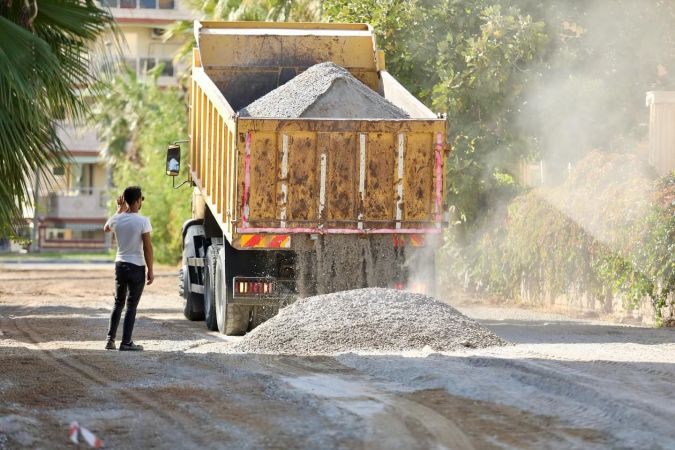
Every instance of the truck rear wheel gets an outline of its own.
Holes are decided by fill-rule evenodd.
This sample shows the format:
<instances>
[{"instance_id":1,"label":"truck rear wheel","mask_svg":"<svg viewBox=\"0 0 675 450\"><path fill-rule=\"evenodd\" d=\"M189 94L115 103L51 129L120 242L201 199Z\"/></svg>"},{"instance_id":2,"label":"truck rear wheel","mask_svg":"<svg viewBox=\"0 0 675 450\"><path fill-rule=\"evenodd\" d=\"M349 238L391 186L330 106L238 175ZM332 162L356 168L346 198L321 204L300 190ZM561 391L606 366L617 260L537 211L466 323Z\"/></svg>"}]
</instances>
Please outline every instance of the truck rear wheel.
<instances>
[{"instance_id":1,"label":"truck rear wheel","mask_svg":"<svg viewBox=\"0 0 675 450\"><path fill-rule=\"evenodd\" d=\"M202 285L200 268L188 265L188 258L201 256L204 231L202 221L193 219L187 221L183 224L182 233L183 244L182 253L182 267L179 272L179 292L186 302L184 306L184 314L187 319L193 321L204 319L204 298L202 293L197 293L192 291L192 284Z\"/></svg>"},{"instance_id":2,"label":"truck rear wheel","mask_svg":"<svg viewBox=\"0 0 675 450\"><path fill-rule=\"evenodd\" d=\"M179 276L180 288L179 286L180 295L186 300L184 308L184 314L187 319L193 321L204 320L204 310L203 295L191 291L189 269L190 268L186 265L179 270Z\"/></svg>"},{"instance_id":3,"label":"truck rear wheel","mask_svg":"<svg viewBox=\"0 0 675 450\"><path fill-rule=\"evenodd\" d=\"M248 331L249 327L251 312L252 307L244 305L236 305L230 304L233 295L232 288L232 276L228 275L227 268L228 261L225 248L221 248L218 254L216 266L215 285L215 290L217 325L218 330L222 333L228 335L243 335Z\"/></svg>"},{"instance_id":4,"label":"truck rear wheel","mask_svg":"<svg viewBox=\"0 0 675 450\"><path fill-rule=\"evenodd\" d=\"M217 271L218 247L212 245L208 248L204 268L204 311L206 326L211 331L215 331L218 329L216 312L216 305L215 278Z\"/></svg>"}]
</instances>

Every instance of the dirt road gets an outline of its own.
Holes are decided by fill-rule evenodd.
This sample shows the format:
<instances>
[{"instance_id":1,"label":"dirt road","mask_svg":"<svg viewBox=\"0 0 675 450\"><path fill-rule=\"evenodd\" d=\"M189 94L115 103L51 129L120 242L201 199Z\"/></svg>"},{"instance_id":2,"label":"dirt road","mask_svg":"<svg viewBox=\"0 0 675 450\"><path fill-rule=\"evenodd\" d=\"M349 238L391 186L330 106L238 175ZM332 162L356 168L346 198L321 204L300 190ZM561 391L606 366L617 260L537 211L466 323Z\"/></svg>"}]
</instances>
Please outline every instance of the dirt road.
<instances>
[{"instance_id":1,"label":"dirt road","mask_svg":"<svg viewBox=\"0 0 675 450\"><path fill-rule=\"evenodd\" d=\"M1 270L0 275L0 448L67 448L67 426L73 419L96 433L108 448L517 448L675 448L675 329L657 330L569 320L528 311L466 306L459 308L516 345L503 348L472 350L440 355L343 355L335 357L289 357L232 353L229 348L236 338L225 338L183 318L174 273L161 274L146 291L140 304L135 339L147 348L143 354L102 350L114 286L110 268L88 268L84 270Z\"/></svg>"}]
</instances>

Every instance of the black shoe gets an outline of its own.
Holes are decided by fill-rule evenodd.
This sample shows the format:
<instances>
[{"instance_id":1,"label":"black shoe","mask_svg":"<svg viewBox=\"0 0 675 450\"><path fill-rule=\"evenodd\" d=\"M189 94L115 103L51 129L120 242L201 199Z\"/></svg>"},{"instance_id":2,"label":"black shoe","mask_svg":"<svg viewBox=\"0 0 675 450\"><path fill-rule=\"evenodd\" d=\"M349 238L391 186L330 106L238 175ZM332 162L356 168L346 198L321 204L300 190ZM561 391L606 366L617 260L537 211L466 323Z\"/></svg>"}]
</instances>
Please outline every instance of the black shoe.
<instances>
[{"instance_id":1,"label":"black shoe","mask_svg":"<svg viewBox=\"0 0 675 450\"><path fill-rule=\"evenodd\" d=\"M108 339L106 343L105 349L108 350L116 350L115 341L112 339Z\"/></svg>"},{"instance_id":2,"label":"black shoe","mask_svg":"<svg viewBox=\"0 0 675 450\"><path fill-rule=\"evenodd\" d=\"M142 351L143 349L142 345L137 345L132 342L127 344L123 343L120 344L119 351Z\"/></svg>"}]
</instances>

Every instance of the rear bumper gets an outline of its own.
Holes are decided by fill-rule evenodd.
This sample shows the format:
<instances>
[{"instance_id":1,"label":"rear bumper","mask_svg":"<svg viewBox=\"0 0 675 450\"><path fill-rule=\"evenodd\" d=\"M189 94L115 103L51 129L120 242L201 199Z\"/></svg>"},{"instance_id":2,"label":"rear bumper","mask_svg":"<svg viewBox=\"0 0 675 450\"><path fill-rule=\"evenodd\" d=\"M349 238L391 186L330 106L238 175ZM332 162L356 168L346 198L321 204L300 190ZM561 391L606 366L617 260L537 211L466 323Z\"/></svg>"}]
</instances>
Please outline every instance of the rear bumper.
<instances>
[{"instance_id":1,"label":"rear bumper","mask_svg":"<svg viewBox=\"0 0 675 450\"><path fill-rule=\"evenodd\" d=\"M238 305L255 306L280 306L287 303L292 299L288 297L256 296L258 297L235 297L228 302L228 304Z\"/></svg>"},{"instance_id":2,"label":"rear bumper","mask_svg":"<svg viewBox=\"0 0 675 450\"><path fill-rule=\"evenodd\" d=\"M396 228L388 229L364 229L342 228L252 228L237 228L237 232L241 234L271 233L282 234L352 234L356 235L393 234L441 234L443 230L440 223L437 228L412 228L400 229Z\"/></svg>"}]
</instances>

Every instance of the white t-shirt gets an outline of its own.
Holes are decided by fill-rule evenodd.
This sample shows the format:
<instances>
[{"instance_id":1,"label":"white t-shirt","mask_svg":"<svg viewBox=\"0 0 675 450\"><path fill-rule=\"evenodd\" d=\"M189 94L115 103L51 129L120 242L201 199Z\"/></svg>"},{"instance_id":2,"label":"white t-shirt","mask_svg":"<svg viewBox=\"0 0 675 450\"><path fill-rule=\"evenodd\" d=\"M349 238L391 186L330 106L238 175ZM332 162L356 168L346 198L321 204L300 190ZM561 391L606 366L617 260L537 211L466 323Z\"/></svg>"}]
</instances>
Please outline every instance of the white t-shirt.
<instances>
[{"instance_id":1,"label":"white t-shirt","mask_svg":"<svg viewBox=\"0 0 675 450\"><path fill-rule=\"evenodd\" d=\"M137 213L122 213L113 215L106 223L115 234L117 241L118 249L115 261L131 263L140 266L145 266L145 262L142 243L142 234L148 233L152 231L152 227L148 218Z\"/></svg>"}]
</instances>

